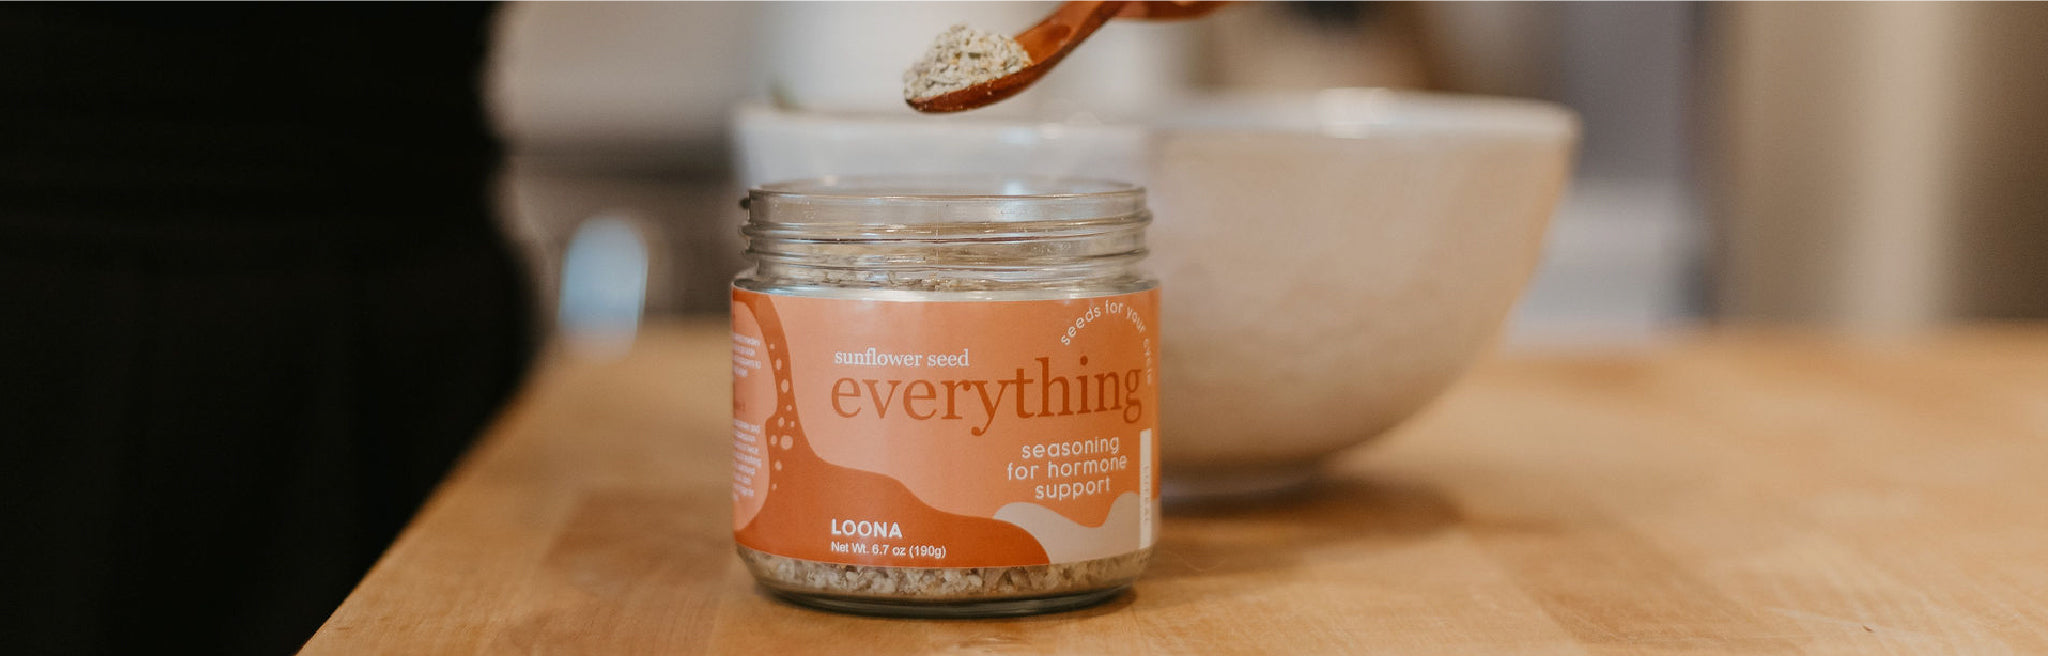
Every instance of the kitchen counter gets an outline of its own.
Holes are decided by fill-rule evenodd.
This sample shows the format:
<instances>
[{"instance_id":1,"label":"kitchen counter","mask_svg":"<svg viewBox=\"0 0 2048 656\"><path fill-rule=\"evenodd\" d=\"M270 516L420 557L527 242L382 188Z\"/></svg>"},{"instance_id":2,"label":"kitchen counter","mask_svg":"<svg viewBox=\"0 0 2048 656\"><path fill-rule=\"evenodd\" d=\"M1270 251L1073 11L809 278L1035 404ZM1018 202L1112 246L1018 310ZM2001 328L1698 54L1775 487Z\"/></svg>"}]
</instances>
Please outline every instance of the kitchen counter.
<instances>
[{"instance_id":1,"label":"kitchen counter","mask_svg":"<svg viewBox=\"0 0 2048 656\"><path fill-rule=\"evenodd\" d=\"M1373 446L1345 453L1311 492L1257 504L1168 509L1155 562L1133 591L1095 609L1025 619L961 621L869 619L796 608L759 594L731 550L728 340L720 322L656 324L619 360L553 357L306 648L309 654L567 653L870 654L917 653L1274 653L1477 654L2048 653L2048 328L1977 328L1897 341L1831 341L1797 333L1720 331L1682 335L1624 352L1525 354L1490 359L1424 415Z\"/></svg>"}]
</instances>

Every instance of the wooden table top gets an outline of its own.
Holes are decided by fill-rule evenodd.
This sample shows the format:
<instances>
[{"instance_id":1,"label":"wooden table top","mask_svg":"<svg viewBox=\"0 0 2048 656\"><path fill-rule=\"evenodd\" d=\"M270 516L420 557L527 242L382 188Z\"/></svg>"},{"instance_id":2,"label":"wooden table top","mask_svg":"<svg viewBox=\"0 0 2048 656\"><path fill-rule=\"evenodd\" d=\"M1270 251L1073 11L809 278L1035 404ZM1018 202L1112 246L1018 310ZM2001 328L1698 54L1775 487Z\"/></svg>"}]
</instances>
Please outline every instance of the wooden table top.
<instances>
[{"instance_id":1,"label":"wooden table top","mask_svg":"<svg viewBox=\"0 0 2048 656\"><path fill-rule=\"evenodd\" d=\"M1133 592L1092 610L1014 620L930 621L857 618L791 607L758 593L732 551L729 519L728 344L719 322L650 326L629 356L607 362L554 358L305 649L315 654L565 653L872 654L909 653L1523 654L2048 653L2048 327L1969 329L1906 342L1860 343L1773 332L1702 332L1626 353L1498 357L1484 363L1440 403L1381 443L1341 456L1320 488L1294 499L1240 507L1168 511L1155 563Z\"/></svg>"}]
</instances>

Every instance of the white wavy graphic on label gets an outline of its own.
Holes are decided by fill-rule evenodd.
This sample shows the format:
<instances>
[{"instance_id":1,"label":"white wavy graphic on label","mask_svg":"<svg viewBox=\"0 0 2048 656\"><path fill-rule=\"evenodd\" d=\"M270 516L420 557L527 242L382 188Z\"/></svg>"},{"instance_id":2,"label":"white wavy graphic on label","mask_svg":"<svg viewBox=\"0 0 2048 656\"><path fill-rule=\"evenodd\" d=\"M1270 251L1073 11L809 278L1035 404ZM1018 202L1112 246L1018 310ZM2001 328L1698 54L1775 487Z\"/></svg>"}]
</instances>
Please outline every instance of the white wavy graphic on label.
<instances>
[{"instance_id":1,"label":"white wavy graphic on label","mask_svg":"<svg viewBox=\"0 0 2048 656\"><path fill-rule=\"evenodd\" d=\"M1017 525L1030 533L1043 547L1051 563L1075 562L1117 556L1137 550L1140 546L1140 507L1136 492L1125 492L1114 501L1101 527L1086 527L1042 505L1026 502L1014 502L1001 507L992 517Z\"/></svg>"}]
</instances>

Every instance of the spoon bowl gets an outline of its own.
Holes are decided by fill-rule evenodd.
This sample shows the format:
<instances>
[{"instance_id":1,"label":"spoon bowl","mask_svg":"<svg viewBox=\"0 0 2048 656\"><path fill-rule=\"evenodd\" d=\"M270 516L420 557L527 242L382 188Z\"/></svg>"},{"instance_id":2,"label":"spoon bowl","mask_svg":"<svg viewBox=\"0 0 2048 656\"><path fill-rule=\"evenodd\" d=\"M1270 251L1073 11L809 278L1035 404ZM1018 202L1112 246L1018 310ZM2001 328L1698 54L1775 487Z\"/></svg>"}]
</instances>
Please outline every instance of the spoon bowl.
<instances>
[{"instance_id":1,"label":"spoon bowl","mask_svg":"<svg viewBox=\"0 0 2048 656\"><path fill-rule=\"evenodd\" d=\"M1019 94L1041 79L1074 49L1112 18L1167 20L1191 18L1207 14L1220 6L1222 2L1157 2L1078 1L1064 3L1050 15L1013 38L1030 58L1031 63L1018 71L959 90L928 97L906 99L907 104L918 111L928 113L958 112L987 106Z\"/></svg>"}]
</instances>

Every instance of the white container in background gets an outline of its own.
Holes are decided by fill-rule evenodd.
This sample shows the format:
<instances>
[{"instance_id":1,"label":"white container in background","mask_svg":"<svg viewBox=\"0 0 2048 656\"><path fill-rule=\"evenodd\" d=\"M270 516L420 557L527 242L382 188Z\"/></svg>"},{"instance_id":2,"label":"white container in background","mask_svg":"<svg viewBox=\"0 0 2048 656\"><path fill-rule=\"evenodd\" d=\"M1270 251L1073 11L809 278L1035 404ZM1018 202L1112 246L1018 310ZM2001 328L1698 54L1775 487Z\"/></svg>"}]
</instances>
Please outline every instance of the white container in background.
<instances>
[{"instance_id":1,"label":"white container in background","mask_svg":"<svg viewBox=\"0 0 2048 656\"><path fill-rule=\"evenodd\" d=\"M1088 113L1010 120L977 112L943 117L824 114L753 108L737 112L735 130L744 184L834 175L963 172L1080 175L1135 181L1149 188L1153 211L1150 265L1162 282L1162 412L1161 439L1166 492L1178 496L1250 493L1293 487L1311 479L1321 459L1382 434L1438 396L1493 341L1536 265L1549 219L1569 178L1578 125L1570 111L1542 102L1346 89L1186 102L1148 124L1106 122Z\"/></svg>"}]
</instances>

